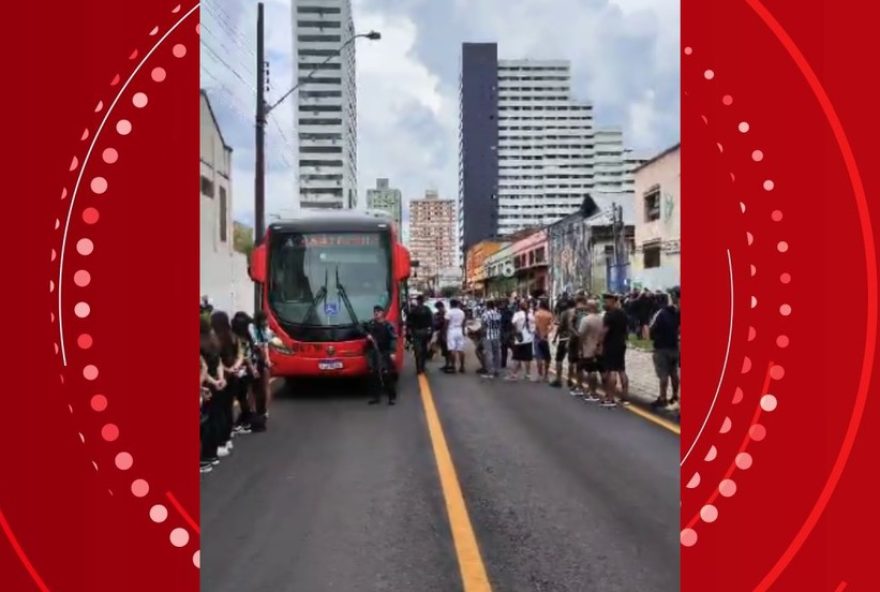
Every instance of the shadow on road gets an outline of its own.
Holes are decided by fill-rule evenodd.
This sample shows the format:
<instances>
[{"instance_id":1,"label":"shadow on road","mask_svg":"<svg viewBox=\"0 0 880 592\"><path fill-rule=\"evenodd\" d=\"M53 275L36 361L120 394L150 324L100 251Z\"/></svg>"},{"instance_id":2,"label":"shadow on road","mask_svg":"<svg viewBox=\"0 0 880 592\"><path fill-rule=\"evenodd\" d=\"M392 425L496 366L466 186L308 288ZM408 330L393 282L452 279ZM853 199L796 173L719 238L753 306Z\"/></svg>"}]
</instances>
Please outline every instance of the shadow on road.
<instances>
[{"instance_id":1,"label":"shadow on road","mask_svg":"<svg viewBox=\"0 0 880 592\"><path fill-rule=\"evenodd\" d=\"M280 400L355 400L368 398L367 384L365 379L343 378L299 378L295 379L279 379L273 386L273 399Z\"/></svg>"}]
</instances>

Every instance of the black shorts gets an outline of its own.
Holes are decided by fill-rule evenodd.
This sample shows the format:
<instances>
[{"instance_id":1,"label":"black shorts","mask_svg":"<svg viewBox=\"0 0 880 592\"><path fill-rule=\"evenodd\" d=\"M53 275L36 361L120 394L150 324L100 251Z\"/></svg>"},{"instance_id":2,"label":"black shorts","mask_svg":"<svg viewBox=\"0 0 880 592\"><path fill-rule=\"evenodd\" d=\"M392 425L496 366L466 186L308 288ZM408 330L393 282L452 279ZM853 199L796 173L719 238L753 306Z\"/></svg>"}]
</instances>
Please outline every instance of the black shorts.
<instances>
[{"instance_id":1,"label":"black shorts","mask_svg":"<svg viewBox=\"0 0 880 592\"><path fill-rule=\"evenodd\" d=\"M555 362L563 362L567 357L567 352L568 340L560 340L557 344L555 355Z\"/></svg>"},{"instance_id":2,"label":"black shorts","mask_svg":"<svg viewBox=\"0 0 880 592\"><path fill-rule=\"evenodd\" d=\"M535 355L537 360L542 361L551 361L551 356L549 342L545 339L540 339L535 342Z\"/></svg>"},{"instance_id":3,"label":"black shorts","mask_svg":"<svg viewBox=\"0 0 880 592\"><path fill-rule=\"evenodd\" d=\"M513 360L521 362L531 362L533 359L533 353L534 343L516 343L513 347Z\"/></svg>"},{"instance_id":4,"label":"black shorts","mask_svg":"<svg viewBox=\"0 0 880 592\"><path fill-rule=\"evenodd\" d=\"M658 349L653 352L653 359L656 373L658 378L662 380L668 379L671 376L677 376L678 369L680 361L680 356L678 350L670 349Z\"/></svg>"},{"instance_id":5,"label":"black shorts","mask_svg":"<svg viewBox=\"0 0 880 592\"><path fill-rule=\"evenodd\" d=\"M599 373L603 372L602 360L598 357L591 357L593 358L580 359L578 362L578 369L582 372L588 373L599 372Z\"/></svg>"},{"instance_id":6,"label":"black shorts","mask_svg":"<svg viewBox=\"0 0 880 592\"><path fill-rule=\"evenodd\" d=\"M625 372L625 356L626 348L622 348L604 349L601 359L601 362L604 372Z\"/></svg>"},{"instance_id":7,"label":"black shorts","mask_svg":"<svg viewBox=\"0 0 880 592\"><path fill-rule=\"evenodd\" d=\"M580 349L579 340L575 337L571 337L568 343L568 360L570 364L576 364L580 356Z\"/></svg>"}]
</instances>

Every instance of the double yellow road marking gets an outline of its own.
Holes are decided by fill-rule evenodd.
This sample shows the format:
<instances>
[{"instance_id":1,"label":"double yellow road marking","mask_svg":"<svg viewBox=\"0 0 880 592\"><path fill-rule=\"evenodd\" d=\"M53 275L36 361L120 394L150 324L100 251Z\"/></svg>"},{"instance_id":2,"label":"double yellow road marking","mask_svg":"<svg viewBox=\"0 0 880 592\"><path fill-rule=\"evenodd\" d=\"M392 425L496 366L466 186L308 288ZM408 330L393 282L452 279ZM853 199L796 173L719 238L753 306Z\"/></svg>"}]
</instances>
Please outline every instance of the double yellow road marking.
<instances>
[{"instance_id":1,"label":"double yellow road marking","mask_svg":"<svg viewBox=\"0 0 880 592\"><path fill-rule=\"evenodd\" d=\"M434 402L432 393L426 375L418 375L421 395L432 445L437 464L455 549L461 574L464 592L491 592L491 587L465 503L457 475Z\"/></svg>"}]
</instances>

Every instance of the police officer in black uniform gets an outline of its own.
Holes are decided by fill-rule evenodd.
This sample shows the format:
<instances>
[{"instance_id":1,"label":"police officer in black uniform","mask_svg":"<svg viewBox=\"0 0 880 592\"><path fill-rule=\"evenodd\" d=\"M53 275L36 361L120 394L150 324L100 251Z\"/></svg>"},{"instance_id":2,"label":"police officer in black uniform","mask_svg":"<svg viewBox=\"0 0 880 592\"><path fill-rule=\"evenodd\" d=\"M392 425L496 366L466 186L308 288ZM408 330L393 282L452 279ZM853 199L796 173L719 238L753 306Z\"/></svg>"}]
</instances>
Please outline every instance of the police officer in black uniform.
<instances>
[{"instance_id":1,"label":"police officer in black uniform","mask_svg":"<svg viewBox=\"0 0 880 592\"><path fill-rule=\"evenodd\" d=\"M365 324L365 329L367 333L367 353L370 366L370 391L372 396L368 403L372 405L379 404L383 390L388 394L388 405L394 405L396 401L396 383L397 377L394 363L397 344L397 335L393 325L385 319L384 307L376 305L373 310L373 320Z\"/></svg>"},{"instance_id":2,"label":"police officer in black uniform","mask_svg":"<svg viewBox=\"0 0 880 592\"><path fill-rule=\"evenodd\" d=\"M407 318L407 325L412 339L416 368L418 374L424 373L425 369L425 362L427 355L427 349L432 335L433 325L433 314L430 308L424 304L424 298L420 294L416 299L416 305L412 307Z\"/></svg>"}]
</instances>

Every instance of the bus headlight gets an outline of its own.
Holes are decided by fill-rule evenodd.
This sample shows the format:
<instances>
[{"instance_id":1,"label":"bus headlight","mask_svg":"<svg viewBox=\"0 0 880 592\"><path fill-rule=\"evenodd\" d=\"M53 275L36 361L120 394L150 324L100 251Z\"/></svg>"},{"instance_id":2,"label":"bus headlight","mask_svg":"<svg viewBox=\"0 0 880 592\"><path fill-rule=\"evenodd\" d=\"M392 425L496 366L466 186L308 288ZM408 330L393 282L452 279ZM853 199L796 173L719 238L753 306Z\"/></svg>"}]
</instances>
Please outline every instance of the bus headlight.
<instances>
[{"instance_id":1,"label":"bus headlight","mask_svg":"<svg viewBox=\"0 0 880 592\"><path fill-rule=\"evenodd\" d=\"M286 355L293 355L295 351L285 346L282 340L276 336L269 341L269 345L271 349L275 350L280 353Z\"/></svg>"}]
</instances>

